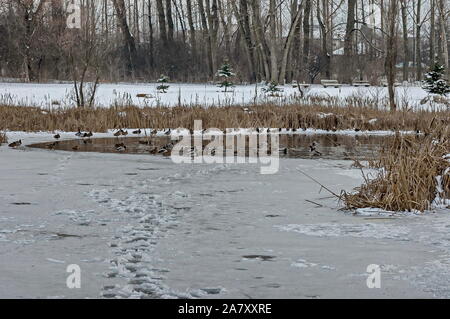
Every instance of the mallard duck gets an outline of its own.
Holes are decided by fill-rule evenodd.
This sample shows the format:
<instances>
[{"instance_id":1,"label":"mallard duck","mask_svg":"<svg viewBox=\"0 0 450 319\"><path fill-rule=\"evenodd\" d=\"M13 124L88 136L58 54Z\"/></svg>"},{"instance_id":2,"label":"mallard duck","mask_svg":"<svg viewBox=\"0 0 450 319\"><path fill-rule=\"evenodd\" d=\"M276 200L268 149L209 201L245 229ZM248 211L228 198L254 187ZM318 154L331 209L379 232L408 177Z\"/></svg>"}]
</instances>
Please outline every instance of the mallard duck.
<instances>
[{"instance_id":1,"label":"mallard duck","mask_svg":"<svg viewBox=\"0 0 450 319\"><path fill-rule=\"evenodd\" d=\"M282 148L284 149L280 149L279 152L284 155L287 155L288 153L288 148Z\"/></svg>"},{"instance_id":2,"label":"mallard duck","mask_svg":"<svg viewBox=\"0 0 450 319\"><path fill-rule=\"evenodd\" d=\"M58 144L58 142L53 142L55 143L48 144L46 147L49 149L54 150Z\"/></svg>"},{"instance_id":3,"label":"mallard duck","mask_svg":"<svg viewBox=\"0 0 450 319\"><path fill-rule=\"evenodd\" d=\"M141 129L139 129L132 132L134 135L140 135L142 133Z\"/></svg>"},{"instance_id":4,"label":"mallard duck","mask_svg":"<svg viewBox=\"0 0 450 319\"><path fill-rule=\"evenodd\" d=\"M16 141L10 144L9 143L9 147L14 148L16 148L22 145L22 140L18 140L20 141Z\"/></svg>"},{"instance_id":5,"label":"mallard duck","mask_svg":"<svg viewBox=\"0 0 450 319\"><path fill-rule=\"evenodd\" d=\"M123 152L127 150L126 144L125 146L122 142L121 144L116 144L116 150L119 152Z\"/></svg>"},{"instance_id":6,"label":"mallard duck","mask_svg":"<svg viewBox=\"0 0 450 319\"><path fill-rule=\"evenodd\" d=\"M143 145L152 145L152 142L149 140L141 140L137 142L140 144Z\"/></svg>"},{"instance_id":7,"label":"mallard duck","mask_svg":"<svg viewBox=\"0 0 450 319\"><path fill-rule=\"evenodd\" d=\"M118 137L122 135L122 129L121 129L113 134L115 135L113 136Z\"/></svg>"},{"instance_id":8,"label":"mallard duck","mask_svg":"<svg viewBox=\"0 0 450 319\"><path fill-rule=\"evenodd\" d=\"M314 141L309 147L310 151L311 152L313 156L321 156L322 154L321 152L317 151L316 147L318 146L318 143Z\"/></svg>"},{"instance_id":9,"label":"mallard duck","mask_svg":"<svg viewBox=\"0 0 450 319\"><path fill-rule=\"evenodd\" d=\"M118 148L125 147L125 144L123 143L117 143L119 144L115 144L115 148L117 149Z\"/></svg>"},{"instance_id":10,"label":"mallard duck","mask_svg":"<svg viewBox=\"0 0 450 319\"><path fill-rule=\"evenodd\" d=\"M60 134L55 134L57 135L54 135L55 140L56 139L60 139L61 138Z\"/></svg>"},{"instance_id":11,"label":"mallard duck","mask_svg":"<svg viewBox=\"0 0 450 319\"><path fill-rule=\"evenodd\" d=\"M310 152L312 152L316 151L316 146L317 148L318 143L314 141L313 143L309 145Z\"/></svg>"}]
</instances>

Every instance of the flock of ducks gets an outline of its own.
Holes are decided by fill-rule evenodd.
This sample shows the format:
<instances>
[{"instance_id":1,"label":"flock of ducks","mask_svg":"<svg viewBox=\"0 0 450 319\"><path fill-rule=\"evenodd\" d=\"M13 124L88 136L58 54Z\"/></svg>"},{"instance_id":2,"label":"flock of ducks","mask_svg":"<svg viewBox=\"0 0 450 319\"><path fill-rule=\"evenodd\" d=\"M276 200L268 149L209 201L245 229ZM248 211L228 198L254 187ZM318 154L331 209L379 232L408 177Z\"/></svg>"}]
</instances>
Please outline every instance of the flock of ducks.
<instances>
[{"instance_id":1,"label":"flock of ducks","mask_svg":"<svg viewBox=\"0 0 450 319\"><path fill-rule=\"evenodd\" d=\"M174 147L174 143L169 143L161 147L154 146L148 138L147 140L140 140L139 144L151 147L149 151L150 154L161 154L165 156L170 156ZM93 144L91 139L94 135L91 131L83 133L79 127L75 136L82 138L84 144ZM309 150L312 156L320 156L323 154L317 150L319 143L315 141L309 145ZM56 141L47 145L46 148L53 150L58 146L61 135L58 133L53 136ZM115 144L114 147L117 152L122 153L127 151L127 147L123 141ZM114 137L120 138L129 135L128 131L121 128L114 133ZM19 148L22 144L22 140L18 140L8 145L11 148ZM256 132L260 134L265 132L269 134L275 131L272 129L264 129L256 128ZM283 148L278 151L281 155L289 155L289 148ZM170 136L172 132L172 129L163 130L165 136ZM141 135L143 130L139 129L132 132L133 135ZM80 148L79 144L72 147L72 151L78 151ZM155 136L160 132L155 129L151 132L151 136ZM295 132L298 130L293 128L285 130L288 132ZM189 151L193 154L197 153L196 150L193 148ZM215 155L216 151L214 148L210 155ZM201 134L206 134L208 130L204 129ZM191 128L190 133L194 135L194 131ZM224 130L224 135L228 132ZM277 131L282 132L281 128ZM238 155L236 151L234 155Z\"/></svg>"}]
</instances>

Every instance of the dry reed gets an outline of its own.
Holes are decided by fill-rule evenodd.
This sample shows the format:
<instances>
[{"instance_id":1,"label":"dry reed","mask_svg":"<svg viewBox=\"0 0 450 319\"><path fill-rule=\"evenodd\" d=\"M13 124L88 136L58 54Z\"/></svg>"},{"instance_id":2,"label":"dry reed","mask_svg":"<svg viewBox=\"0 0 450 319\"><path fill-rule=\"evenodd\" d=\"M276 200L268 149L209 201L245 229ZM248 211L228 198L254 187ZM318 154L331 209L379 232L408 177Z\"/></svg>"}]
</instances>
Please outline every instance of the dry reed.
<instances>
[{"instance_id":1,"label":"dry reed","mask_svg":"<svg viewBox=\"0 0 450 319\"><path fill-rule=\"evenodd\" d=\"M369 107L340 107L294 104L280 106L264 104L256 106L197 107L149 107L141 108L132 106L103 108L63 108L48 110L32 107L0 106L0 127L13 131L74 131L78 129L104 132L109 129L120 128L192 128L195 120L203 120L203 127L224 129L229 128L240 128L261 127L306 129L311 128L333 131L338 130L382 130L417 131L426 132L427 128L426 123L437 117L445 125L449 125L450 119L450 111L419 111L413 112L403 111L391 112Z\"/></svg>"},{"instance_id":2,"label":"dry reed","mask_svg":"<svg viewBox=\"0 0 450 319\"><path fill-rule=\"evenodd\" d=\"M365 177L365 183L360 187L356 189L356 193L344 193L342 197L348 209L365 208L378 208L389 211L425 211L432 208L432 204L437 196L442 199L450 199L450 164L448 159L444 158L450 151L450 130L449 125L436 125L436 120L432 120L428 134L417 136L408 136L397 134L395 138L381 151L377 160L371 163L371 167L378 169L374 179ZM439 186L437 176L443 176ZM442 191L438 194L439 187Z\"/></svg>"},{"instance_id":3,"label":"dry reed","mask_svg":"<svg viewBox=\"0 0 450 319\"><path fill-rule=\"evenodd\" d=\"M8 141L7 137L5 133L0 131L0 145L4 143L7 143Z\"/></svg>"}]
</instances>

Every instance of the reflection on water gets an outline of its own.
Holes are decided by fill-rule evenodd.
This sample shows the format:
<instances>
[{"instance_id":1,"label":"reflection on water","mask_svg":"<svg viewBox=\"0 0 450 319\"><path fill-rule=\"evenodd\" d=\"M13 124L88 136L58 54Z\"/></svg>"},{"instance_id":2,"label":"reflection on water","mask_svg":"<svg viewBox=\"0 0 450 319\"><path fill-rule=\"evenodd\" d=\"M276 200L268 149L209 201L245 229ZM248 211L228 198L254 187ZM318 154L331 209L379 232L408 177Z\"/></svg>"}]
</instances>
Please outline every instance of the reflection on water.
<instances>
[{"instance_id":1,"label":"reflection on water","mask_svg":"<svg viewBox=\"0 0 450 319\"><path fill-rule=\"evenodd\" d=\"M280 157L297 158L349 159L363 159L372 158L382 145L387 142L390 137L384 136L354 136L330 134L320 134L316 135L279 135L280 153ZM163 137L137 137L115 138L102 138L70 140L47 143L43 143L31 145L32 148L42 148L56 150L82 152L117 153L134 154L143 154L168 155L161 150L170 143L177 143L167 136ZM207 146L212 141L203 141L203 147ZM248 157L248 145L245 152ZM223 147L227 150L227 144ZM123 145L127 148L117 146Z\"/></svg>"}]
</instances>

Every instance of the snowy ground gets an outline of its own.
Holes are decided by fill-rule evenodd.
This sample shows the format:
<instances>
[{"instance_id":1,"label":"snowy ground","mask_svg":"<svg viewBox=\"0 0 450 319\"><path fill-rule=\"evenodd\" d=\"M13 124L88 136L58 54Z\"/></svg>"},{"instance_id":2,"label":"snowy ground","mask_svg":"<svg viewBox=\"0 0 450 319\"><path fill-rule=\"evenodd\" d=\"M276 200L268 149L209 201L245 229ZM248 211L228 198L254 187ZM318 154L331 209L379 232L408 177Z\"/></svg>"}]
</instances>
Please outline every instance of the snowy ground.
<instances>
[{"instance_id":1,"label":"snowy ground","mask_svg":"<svg viewBox=\"0 0 450 319\"><path fill-rule=\"evenodd\" d=\"M214 85L208 84L171 84L168 94L159 94L156 90L157 83L138 84L122 83L120 84L100 84L96 100L96 105L103 106L132 104L142 106L154 106L163 105L167 106L184 105L202 105L206 106L213 105L219 106L271 101L285 102L290 101L298 94L298 90L291 86L283 86L284 92L282 98L267 98L261 90L265 86L261 84L255 85L237 85L231 93L223 93L221 89ZM73 84L62 84L11 83L0 83L0 103L8 105L22 105L27 106L34 105L48 108L50 107L73 106ZM315 84L306 94L314 96L347 98L351 96L370 99L381 107L387 105L385 99L387 95L387 89L380 87L360 88L345 86L341 88L324 88ZM435 107L429 103L421 105L421 101L428 95L421 87L396 87L399 105L410 108ZM151 98L138 98L137 94L148 94L154 96Z\"/></svg>"},{"instance_id":2,"label":"snowy ground","mask_svg":"<svg viewBox=\"0 0 450 319\"><path fill-rule=\"evenodd\" d=\"M421 216L411 215L395 217L355 216L338 210L338 204L315 184L298 173L297 168L307 172L336 192L358 186L363 181L358 170L350 168L351 162L293 159L281 160L280 173L273 175L260 175L259 167L252 165L175 165L168 158L134 155L57 152L24 148L14 151L3 145L0 149L0 262L0 298L30 297L35 298L116 297L305 298L377 298L450 297L450 243L447 236L450 225L449 209ZM66 266L77 263L81 268L81 289L70 290L66 286ZM368 289L366 268L370 263L381 266L381 289ZM22 138L26 144L52 140L49 134L9 133L10 141Z\"/></svg>"}]
</instances>

